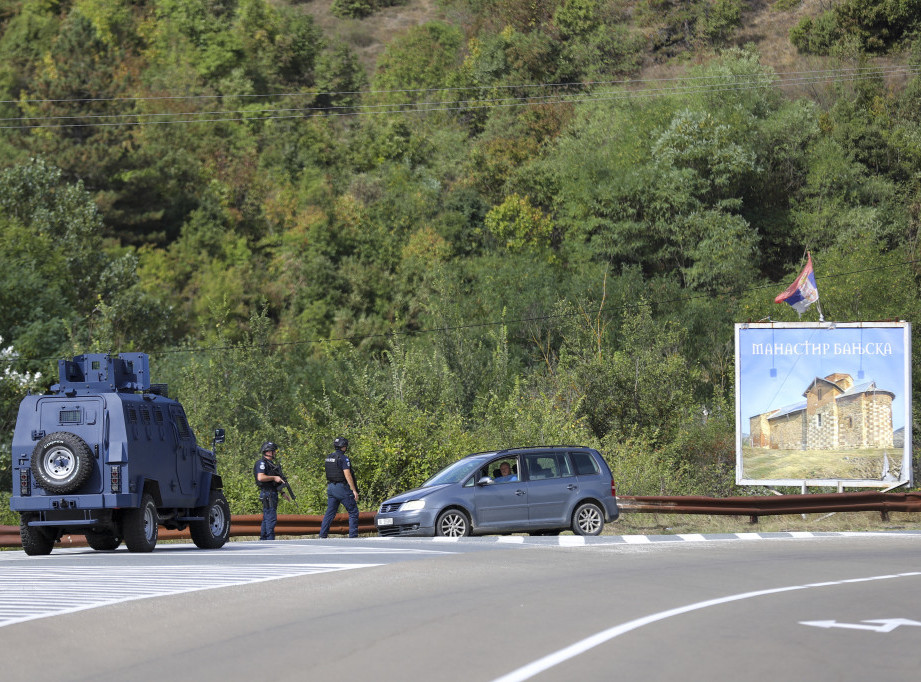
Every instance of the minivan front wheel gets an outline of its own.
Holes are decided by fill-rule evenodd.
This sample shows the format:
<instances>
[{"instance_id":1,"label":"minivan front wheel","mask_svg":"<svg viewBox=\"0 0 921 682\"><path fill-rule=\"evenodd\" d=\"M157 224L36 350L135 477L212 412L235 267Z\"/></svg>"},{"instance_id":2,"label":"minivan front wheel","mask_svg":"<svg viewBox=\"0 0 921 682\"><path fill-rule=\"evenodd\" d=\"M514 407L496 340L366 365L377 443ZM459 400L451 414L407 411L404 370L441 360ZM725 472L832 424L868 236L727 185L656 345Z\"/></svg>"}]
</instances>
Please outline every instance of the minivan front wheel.
<instances>
[{"instance_id":1,"label":"minivan front wheel","mask_svg":"<svg viewBox=\"0 0 921 682\"><path fill-rule=\"evenodd\" d=\"M604 526L604 512L596 503L586 502L579 505L573 513L572 522L572 529L575 534L586 536L596 536L601 534Z\"/></svg>"},{"instance_id":2,"label":"minivan front wheel","mask_svg":"<svg viewBox=\"0 0 921 682\"><path fill-rule=\"evenodd\" d=\"M458 537L469 536L471 531L469 519L465 513L456 509L450 509L443 512L438 516L435 527L436 536L449 537Z\"/></svg>"}]
</instances>

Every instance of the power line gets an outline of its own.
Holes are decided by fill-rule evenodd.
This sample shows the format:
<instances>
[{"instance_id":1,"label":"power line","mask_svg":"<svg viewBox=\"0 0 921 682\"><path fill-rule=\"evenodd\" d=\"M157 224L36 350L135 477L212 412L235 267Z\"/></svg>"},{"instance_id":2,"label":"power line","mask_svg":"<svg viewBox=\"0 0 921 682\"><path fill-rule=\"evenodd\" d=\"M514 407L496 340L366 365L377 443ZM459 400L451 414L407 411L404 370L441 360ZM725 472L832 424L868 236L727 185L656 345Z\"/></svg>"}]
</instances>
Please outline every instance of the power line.
<instances>
[{"instance_id":1,"label":"power line","mask_svg":"<svg viewBox=\"0 0 921 682\"><path fill-rule=\"evenodd\" d=\"M812 85L829 82L855 82L875 79L882 75L913 75L921 72L921 67L893 67L868 73L862 72L852 73L846 78L843 69L840 75L825 75L775 80L767 76L755 76L738 79L731 83L706 84L693 86L649 88L608 93L596 93L585 96L539 95L490 99L459 100L447 102L415 102L296 107L283 109L271 108L248 110L231 110L171 112L138 112L103 114L83 114L0 118L0 121L49 121L96 118L101 119L134 118L139 120L103 121L94 122L0 125L0 129L24 130L39 129L162 125L231 122L259 122L284 119L307 119L320 117L407 114L419 114L440 111L466 111L487 110L500 107L532 106L538 104L569 104L625 100L649 97L709 93L739 92L776 86L785 87ZM195 118L175 118L168 120L140 120L147 117L190 116ZM220 118L199 118L203 116L225 116Z\"/></svg>"},{"instance_id":2,"label":"power line","mask_svg":"<svg viewBox=\"0 0 921 682\"><path fill-rule=\"evenodd\" d=\"M364 335L354 335L338 337L287 342L268 343L257 347L286 347L336 342L353 342L381 338L393 338L399 336L413 336L426 334L451 332L506 325L516 325L584 315L584 310L568 313L559 313L509 320L489 321L416 330L406 330ZM644 307L672 305L707 298L714 298L712 294L702 293L688 296L683 296L651 302L634 303L614 306L603 314ZM917 260L910 260L891 265L868 268L822 276L823 280L833 279L871 272L877 272L907 266L921 262ZM769 283L762 285L739 289L734 289L717 292L716 296L736 296L766 289L775 289L783 283ZM258 346L235 346L231 347L196 349L180 349L156 352L162 354L169 354L189 352L211 352L219 350L254 348Z\"/></svg>"},{"instance_id":3,"label":"power line","mask_svg":"<svg viewBox=\"0 0 921 682\"><path fill-rule=\"evenodd\" d=\"M568 313L556 313L509 320L494 320L412 330L394 330L387 332L309 339L285 342L273 342L261 344L218 346L172 349L148 352L150 356L160 356L195 353L209 353L234 350L248 350L260 348L285 348L343 342L353 343L375 339L417 336L428 334L454 332L508 325L522 325L530 323L564 319L584 315L585 309ZM616 312L644 307L673 305L706 298L732 296L781 287L784 283L768 283L751 287L725 290L714 294L704 293L677 297L649 302L642 302L613 306L607 310L599 309L598 314L610 315ZM871 272L878 272L921 263L921 260L914 259L889 265L867 268L839 273L823 274L822 281ZM58 360L58 357L51 357L27 359L19 357L7 359L9 363L44 362Z\"/></svg>"},{"instance_id":4,"label":"power line","mask_svg":"<svg viewBox=\"0 0 921 682\"><path fill-rule=\"evenodd\" d=\"M255 99L297 97L307 96L382 95L405 93L424 93L541 88L568 88L594 86L634 86L639 84L714 80L727 79L727 74L687 75L670 77L592 81L476 85L429 88L408 88L331 91L310 90L295 92L282 92L261 94L237 93L118 97L41 99L26 98L18 100L0 100L0 104L43 103L123 102L185 100L218 99L222 98ZM744 79L755 78L771 80L775 78L781 80L791 76L804 76L811 77L818 74L879 74L884 75L891 70L906 70L917 73L919 67L912 66L885 65L865 67L844 67L825 69L728 76L729 78Z\"/></svg>"}]
</instances>

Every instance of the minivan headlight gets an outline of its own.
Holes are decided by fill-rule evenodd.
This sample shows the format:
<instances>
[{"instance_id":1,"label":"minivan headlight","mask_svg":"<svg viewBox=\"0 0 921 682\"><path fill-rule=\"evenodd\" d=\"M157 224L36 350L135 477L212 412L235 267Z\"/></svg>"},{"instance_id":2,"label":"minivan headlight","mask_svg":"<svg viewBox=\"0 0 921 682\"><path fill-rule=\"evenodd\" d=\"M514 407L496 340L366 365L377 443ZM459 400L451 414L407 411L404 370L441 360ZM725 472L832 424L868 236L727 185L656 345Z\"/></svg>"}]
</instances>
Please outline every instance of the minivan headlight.
<instances>
[{"instance_id":1,"label":"minivan headlight","mask_svg":"<svg viewBox=\"0 0 921 682\"><path fill-rule=\"evenodd\" d=\"M420 499L418 500L412 500L405 503L401 506L400 511L413 511L423 509L425 506L425 499Z\"/></svg>"}]
</instances>

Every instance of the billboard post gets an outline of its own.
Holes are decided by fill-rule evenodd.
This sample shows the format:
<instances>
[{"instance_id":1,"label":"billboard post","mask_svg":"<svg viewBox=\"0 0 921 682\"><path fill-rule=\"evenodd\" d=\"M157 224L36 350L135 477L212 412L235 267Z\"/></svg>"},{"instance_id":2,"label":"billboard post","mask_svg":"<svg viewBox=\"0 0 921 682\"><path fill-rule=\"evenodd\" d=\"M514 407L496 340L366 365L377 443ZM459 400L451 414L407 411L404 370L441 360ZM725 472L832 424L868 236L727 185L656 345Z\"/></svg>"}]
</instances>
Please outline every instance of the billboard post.
<instances>
[{"instance_id":1,"label":"billboard post","mask_svg":"<svg viewBox=\"0 0 921 682\"><path fill-rule=\"evenodd\" d=\"M909 322L820 322L755 322L735 325L736 375L736 484L811 487L891 488L912 483L911 410L911 334Z\"/></svg>"}]
</instances>

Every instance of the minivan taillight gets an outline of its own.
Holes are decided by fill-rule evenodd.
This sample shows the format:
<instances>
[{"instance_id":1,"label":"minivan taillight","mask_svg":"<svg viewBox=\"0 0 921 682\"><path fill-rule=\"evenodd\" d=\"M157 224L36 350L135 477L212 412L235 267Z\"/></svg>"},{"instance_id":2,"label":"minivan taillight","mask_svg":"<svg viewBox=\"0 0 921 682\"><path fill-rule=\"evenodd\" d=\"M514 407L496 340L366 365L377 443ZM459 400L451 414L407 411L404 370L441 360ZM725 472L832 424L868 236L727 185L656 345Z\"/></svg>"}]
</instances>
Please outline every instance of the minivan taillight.
<instances>
[{"instance_id":1,"label":"minivan taillight","mask_svg":"<svg viewBox=\"0 0 921 682\"><path fill-rule=\"evenodd\" d=\"M616 497L616 486L614 481L612 478L611 485L611 493L612 497Z\"/></svg>"}]
</instances>

